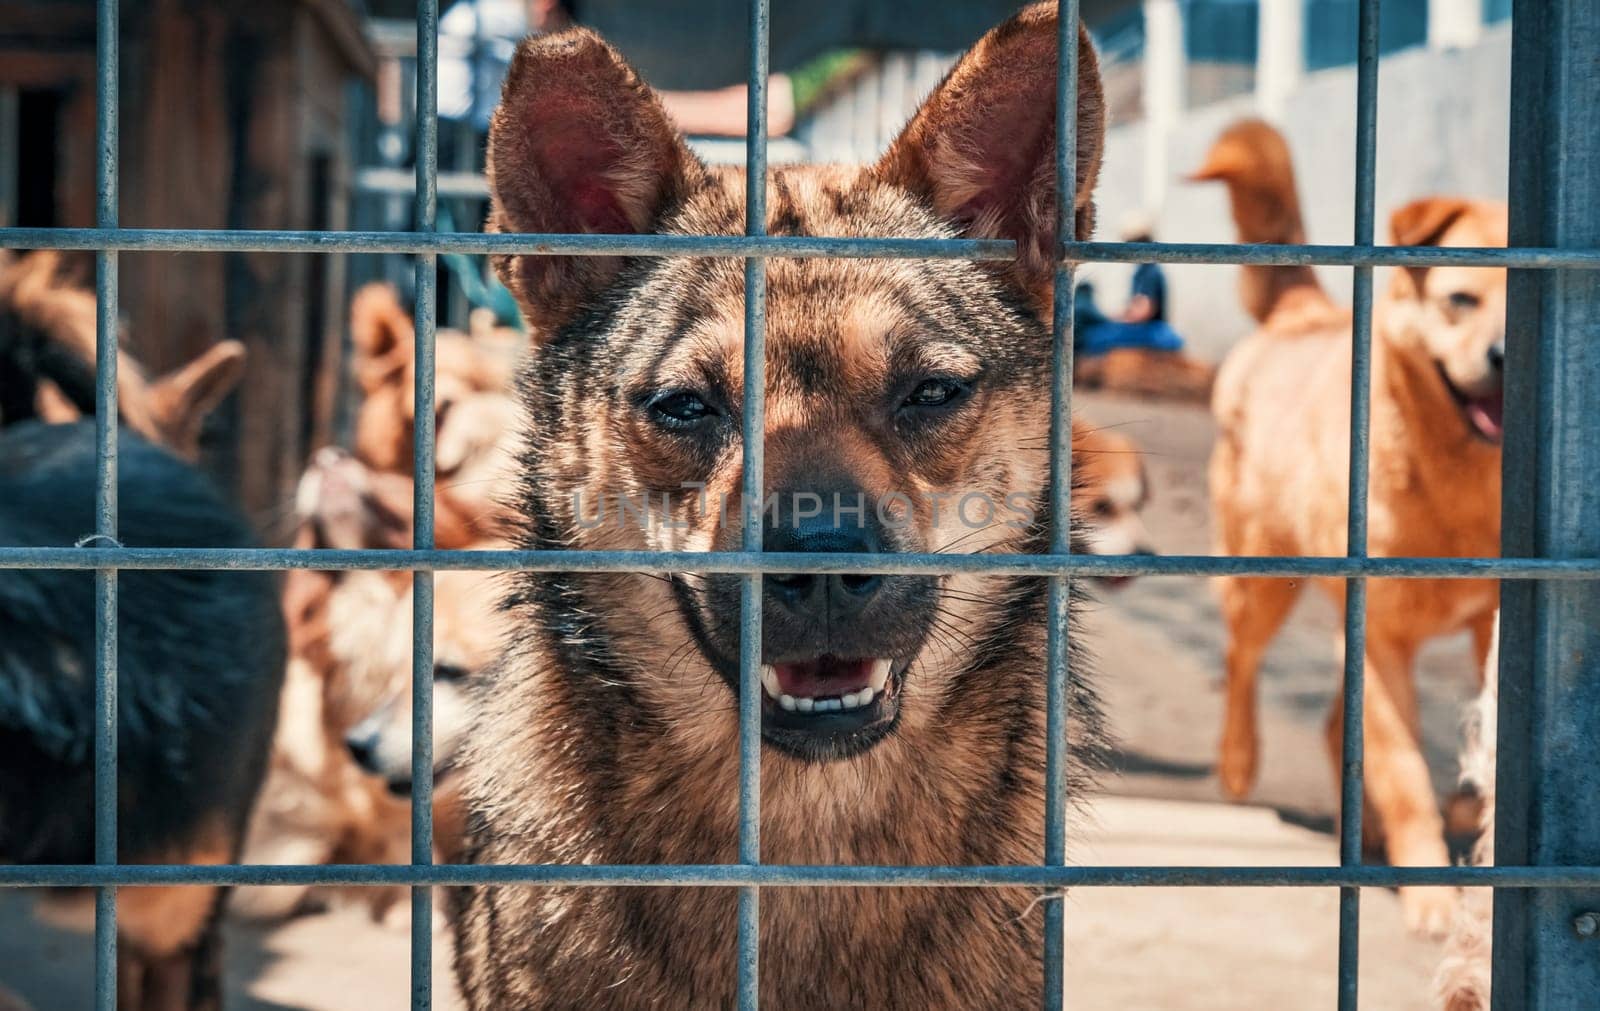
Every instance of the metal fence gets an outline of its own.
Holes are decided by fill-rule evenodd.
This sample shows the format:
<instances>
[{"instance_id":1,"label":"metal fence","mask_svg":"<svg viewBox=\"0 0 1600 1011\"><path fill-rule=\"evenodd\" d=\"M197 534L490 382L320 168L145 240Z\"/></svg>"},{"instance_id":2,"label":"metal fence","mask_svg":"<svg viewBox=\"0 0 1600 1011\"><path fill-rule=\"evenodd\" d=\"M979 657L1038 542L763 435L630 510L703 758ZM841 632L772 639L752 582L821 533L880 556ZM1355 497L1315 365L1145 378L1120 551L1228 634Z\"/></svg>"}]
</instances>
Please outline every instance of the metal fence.
<instances>
[{"instance_id":1,"label":"metal fence","mask_svg":"<svg viewBox=\"0 0 1600 1011\"><path fill-rule=\"evenodd\" d=\"M1600 901L1600 513L1600 193L1600 7L1591 0L1516 0L1513 47L1512 244L1507 250L1375 247L1373 207L1379 0L1360 0L1355 244L1348 246L1139 245L1062 241L1053 317L1050 553L1024 557L828 554L782 558L761 554L764 397L744 399L744 550L720 553L437 551L433 546L435 261L439 252L740 257L746 262L745 388L763 390L766 257L1010 258L1010 241L766 237L764 233L768 0L750 0L747 228L744 237L438 234L434 231L437 172L437 0L418 6L416 233L243 232L117 228L118 0L98 0L98 203L95 229L0 229L0 247L96 250L98 308L98 467L96 535L83 547L0 548L0 568L92 568L97 585L95 865L0 867L0 886L96 887L96 1007L114 1008L117 888L177 883L407 885L412 887L412 1007L431 1006L430 886L492 883L622 887L671 885L739 888L738 1003L757 1006L759 889L798 886L1248 886L1340 888L1338 1007L1356 1008L1361 888L1428 884L1497 886L1495 1003L1506 1008L1594 1007L1600 999L1600 942L1582 937L1578 917ZM739 864L694 866L437 866L432 863L432 571L448 568L742 573ZM123 549L117 539L117 264L121 250L409 252L416 260L415 539L412 551ZM118 865L116 854L117 572L131 568L385 569L414 571L412 864L395 866ZM1049 590L1046 836L1041 866L828 867L762 865L759 834L761 584L764 573L935 573L976 571L1045 577ZM1073 263L1152 259L1174 263L1344 264L1354 267L1348 557L1087 557L1070 553L1069 500ZM1066 866L1066 604L1072 577L1115 574L1322 576L1348 579L1339 867ZM1366 551L1373 267L1446 265L1511 267L1504 558L1370 558ZM1503 599L1498 852L1498 867L1389 867L1362 864L1362 715L1366 580L1377 577L1507 579ZM1058 194L1074 193L1078 1L1060 0L1056 173ZM1063 1006L1063 902L1046 902L1045 1007ZM1059 235L1072 236L1072 202L1060 200Z\"/></svg>"}]
</instances>

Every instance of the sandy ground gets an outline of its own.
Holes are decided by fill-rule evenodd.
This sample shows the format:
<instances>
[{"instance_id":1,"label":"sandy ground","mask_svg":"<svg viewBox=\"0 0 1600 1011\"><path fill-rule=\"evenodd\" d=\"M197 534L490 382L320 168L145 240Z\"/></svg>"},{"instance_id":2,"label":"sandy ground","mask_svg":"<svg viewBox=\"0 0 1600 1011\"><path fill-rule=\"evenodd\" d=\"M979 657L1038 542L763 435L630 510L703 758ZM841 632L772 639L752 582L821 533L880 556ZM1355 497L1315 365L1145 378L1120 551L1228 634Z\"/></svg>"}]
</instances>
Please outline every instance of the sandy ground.
<instances>
[{"instance_id":1,"label":"sandy ground","mask_svg":"<svg viewBox=\"0 0 1600 1011\"><path fill-rule=\"evenodd\" d=\"M1332 1007L1335 999L1337 892L1326 889L1174 889L1082 888L1068 894L1067 977L1073 1006L1092 1009L1149 1008L1167 1011L1281 1011ZM234 1011L361 1011L407 1007L409 934L403 926L373 924L362 911L346 910L300 918L271 930L234 923L228 932L229 1006ZM1336 845L1326 835L1288 824L1265 809L1131 798L1107 798L1095 806L1091 823L1079 825L1072 858L1085 863L1310 865L1336 862ZM0 905L0 979L43 1011L88 1008L92 997L90 929L81 914L70 923L27 923L30 896L6 892ZM1373 890L1363 894L1362 1006L1397 1011L1427 1008L1425 993L1438 948L1405 934L1395 895ZM435 931L435 1007L447 1011L463 1008L450 978L448 940Z\"/></svg>"},{"instance_id":2,"label":"sandy ground","mask_svg":"<svg viewBox=\"0 0 1600 1011\"><path fill-rule=\"evenodd\" d=\"M1336 862L1336 794L1322 742L1323 714L1338 684L1335 638L1340 618L1324 600L1309 593L1268 655L1262 678L1264 748L1261 784L1250 806L1222 805L1212 768L1220 715L1221 633L1215 603L1203 579L1145 578L1093 605L1085 623L1097 657L1098 681L1120 744L1118 771L1104 784L1108 795L1090 807L1090 823L1074 825L1074 861L1122 864L1320 864ZM1328 889L1080 889L1069 895L1069 974L1075 1006L1087 1008L1254 1009L1327 1008L1334 1004L1337 893ZM234 923L229 929L229 983L233 1009L335 1011L406 1007L408 933L348 909L267 928ZM1157 547L1167 553L1206 553L1210 548L1204 473L1212 432L1205 410L1092 395L1078 398L1083 414L1097 424L1118 426L1145 447L1155 494L1146 519ZM90 935L82 924L44 923L33 915L30 895L0 893L0 981L28 997L39 1011L87 1007L90 993ZM1439 948L1405 935L1393 894L1368 890L1363 899L1362 1004L1376 1009L1422 1008ZM1474 688L1465 639L1435 644L1425 655L1420 675L1427 753L1441 792L1453 782L1461 705ZM446 943L439 937L435 950L436 1007L457 1009Z\"/></svg>"}]
</instances>

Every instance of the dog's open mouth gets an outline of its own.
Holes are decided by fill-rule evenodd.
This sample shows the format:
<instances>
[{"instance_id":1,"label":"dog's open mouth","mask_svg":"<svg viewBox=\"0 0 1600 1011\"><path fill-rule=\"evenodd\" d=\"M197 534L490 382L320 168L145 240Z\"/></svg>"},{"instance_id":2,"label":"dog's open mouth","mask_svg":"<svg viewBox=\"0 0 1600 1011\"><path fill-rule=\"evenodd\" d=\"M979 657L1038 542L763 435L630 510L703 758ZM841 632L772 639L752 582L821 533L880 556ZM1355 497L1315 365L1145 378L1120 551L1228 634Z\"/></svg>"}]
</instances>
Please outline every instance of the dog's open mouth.
<instances>
[{"instance_id":1,"label":"dog's open mouth","mask_svg":"<svg viewBox=\"0 0 1600 1011\"><path fill-rule=\"evenodd\" d=\"M1470 394L1464 391L1453 382L1443 366L1435 363L1441 378L1469 425L1478 436L1496 445L1503 441L1503 388L1498 382L1491 391L1481 394Z\"/></svg>"},{"instance_id":2,"label":"dog's open mouth","mask_svg":"<svg viewBox=\"0 0 1600 1011\"><path fill-rule=\"evenodd\" d=\"M887 658L846 658L824 655L813 658L762 665L764 733L771 743L813 759L842 757L865 750L892 727L898 712L898 698L909 663Z\"/></svg>"}]
</instances>

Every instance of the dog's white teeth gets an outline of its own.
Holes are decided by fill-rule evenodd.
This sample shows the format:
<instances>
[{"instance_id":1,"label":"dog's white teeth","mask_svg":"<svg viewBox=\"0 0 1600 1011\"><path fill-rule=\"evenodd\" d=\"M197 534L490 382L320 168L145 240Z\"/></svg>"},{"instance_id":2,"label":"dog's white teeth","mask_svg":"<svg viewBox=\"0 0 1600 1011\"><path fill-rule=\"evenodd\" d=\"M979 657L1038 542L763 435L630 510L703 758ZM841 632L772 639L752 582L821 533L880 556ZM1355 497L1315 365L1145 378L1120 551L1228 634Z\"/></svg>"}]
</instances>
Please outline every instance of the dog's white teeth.
<instances>
[{"instance_id":1,"label":"dog's white teeth","mask_svg":"<svg viewBox=\"0 0 1600 1011\"><path fill-rule=\"evenodd\" d=\"M892 666L892 660L885 658L873 660L869 681L870 689L874 692L882 691L886 685Z\"/></svg>"},{"instance_id":2,"label":"dog's white teeth","mask_svg":"<svg viewBox=\"0 0 1600 1011\"><path fill-rule=\"evenodd\" d=\"M853 692L827 697L793 696L782 692L776 682L775 672L769 667L763 667L763 685L778 707L785 711L804 713L827 713L853 710L867 706L880 694L880 689L868 684ZM886 666L888 661L881 661Z\"/></svg>"},{"instance_id":3,"label":"dog's white teeth","mask_svg":"<svg viewBox=\"0 0 1600 1011\"><path fill-rule=\"evenodd\" d=\"M774 665L762 665L761 672L761 679L765 692L774 699L779 699L782 694L779 680Z\"/></svg>"}]
</instances>

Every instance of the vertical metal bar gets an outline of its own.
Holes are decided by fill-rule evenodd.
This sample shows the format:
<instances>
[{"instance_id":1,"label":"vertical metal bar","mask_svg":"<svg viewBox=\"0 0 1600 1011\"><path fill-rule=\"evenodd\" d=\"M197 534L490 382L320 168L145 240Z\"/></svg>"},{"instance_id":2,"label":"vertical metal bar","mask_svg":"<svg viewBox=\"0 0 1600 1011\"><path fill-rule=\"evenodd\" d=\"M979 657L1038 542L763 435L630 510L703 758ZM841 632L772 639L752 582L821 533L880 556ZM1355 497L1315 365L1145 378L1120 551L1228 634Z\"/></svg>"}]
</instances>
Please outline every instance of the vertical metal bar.
<instances>
[{"instance_id":1,"label":"vertical metal bar","mask_svg":"<svg viewBox=\"0 0 1600 1011\"><path fill-rule=\"evenodd\" d=\"M739 588L739 863L762 863L762 575L747 575ZM742 542L749 553L762 550L762 502L765 497L766 438L766 260L751 255L744 262L744 470ZM750 77L744 148L744 235L766 235L766 41L768 37L768 0L750 0ZM739 1007L751 1011L760 1003L760 962L762 958L762 907L759 888L740 888L739 893Z\"/></svg>"},{"instance_id":2,"label":"vertical metal bar","mask_svg":"<svg viewBox=\"0 0 1600 1011\"><path fill-rule=\"evenodd\" d=\"M97 865L115 865L118 860L118 700L118 572L114 569L95 570L96 640L94 772L95 858ZM104 250L96 252L96 545L116 544L118 529L118 253ZM118 219L119 14L117 0L99 0L97 11L97 135L96 158L97 186L96 225L102 228L116 227ZM100 886L96 893L95 940L95 1006L103 1011L117 1007L117 974L116 887Z\"/></svg>"},{"instance_id":3,"label":"vertical metal bar","mask_svg":"<svg viewBox=\"0 0 1600 1011\"><path fill-rule=\"evenodd\" d=\"M415 267L414 502L414 546L421 550L434 548L435 460L435 352L437 253L418 254ZM433 658L434 572L419 569L413 573L412 756L412 865L432 864L433 730ZM437 39L438 0L418 0L417 27L415 228L425 233L435 230L437 203ZM431 1007L432 973L432 897L430 887L416 886L411 891L411 985L413 1010L424 1011Z\"/></svg>"},{"instance_id":4,"label":"vertical metal bar","mask_svg":"<svg viewBox=\"0 0 1600 1011\"><path fill-rule=\"evenodd\" d=\"M1341 866L1359 866L1362 860L1365 663L1367 583L1365 578L1348 579L1345 598L1340 843ZM1353 267L1351 404L1347 517L1347 556L1365 559L1368 548L1368 508L1373 270L1370 266ZM1358 53L1354 244L1371 247L1374 241L1379 9L1378 0L1361 0L1358 17ZM1338 1007L1343 1011L1355 1011L1358 1005L1360 926L1360 889L1347 887L1340 891L1338 970Z\"/></svg>"},{"instance_id":5,"label":"vertical metal bar","mask_svg":"<svg viewBox=\"0 0 1600 1011\"><path fill-rule=\"evenodd\" d=\"M1600 766L1592 759L1600 733L1600 583L1502 583L1496 854L1499 863L1553 866L1600 865ZM1600 421L1600 341L1600 274L1574 270L1511 272L1508 303L1503 525L1503 552L1557 558L1600 552ZM1510 242L1570 248L1600 246L1600 7L1591 0L1517 0L1513 12L1510 156ZM1593 1007L1600 990L1600 940L1579 935L1577 917L1600 910L1600 889L1505 889L1495 895L1493 1006L1508 1009Z\"/></svg>"},{"instance_id":6,"label":"vertical metal bar","mask_svg":"<svg viewBox=\"0 0 1600 1011\"><path fill-rule=\"evenodd\" d=\"M1071 413L1073 354L1073 265L1062 260L1059 243L1075 237L1075 206L1077 146L1078 0L1058 0L1055 180L1057 195L1056 239L1057 247L1052 309L1052 361L1050 466L1051 552L1066 555L1071 550ZM1071 593L1070 578L1056 575L1048 580L1046 661L1047 665L1045 864L1062 867L1066 858L1067 764L1067 699L1070 674L1067 630ZM1064 896L1045 902L1044 981L1043 1007L1058 1010L1064 1005Z\"/></svg>"},{"instance_id":7,"label":"vertical metal bar","mask_svg":"<svg viewBox=\"0 0 1600 1011\"><path fill-rule=\"evenodd\" d=\"M745 551L761 551L763 538L764 467L766 260L753 256L745 259L745 300L743 437L742 540ZM758 573L745 576L741 586L739 856L743 864L760 864L760 791L762 620L762 576ZM767 94L769 22L769 0L750 0L746 172L746 236L765 235L767 154ZM759 1004L759 889L743 886L738 899L738 1007L751 1011Z\"/></svg>"}]
</instances>

